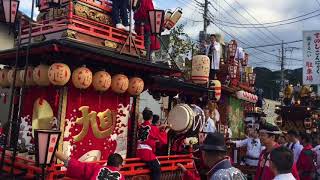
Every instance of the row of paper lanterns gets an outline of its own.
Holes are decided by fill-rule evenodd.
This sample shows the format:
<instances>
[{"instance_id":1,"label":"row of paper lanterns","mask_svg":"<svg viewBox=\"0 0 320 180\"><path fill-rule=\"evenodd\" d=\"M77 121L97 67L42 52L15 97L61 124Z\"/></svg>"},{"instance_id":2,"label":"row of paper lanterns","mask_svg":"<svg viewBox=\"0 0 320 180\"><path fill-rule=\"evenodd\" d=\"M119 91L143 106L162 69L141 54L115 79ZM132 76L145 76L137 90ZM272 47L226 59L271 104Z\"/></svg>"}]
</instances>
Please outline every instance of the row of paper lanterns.
<instances>
[{"instance_id":1,"label":"row of paper lanterns","mask_svg":"<svg viewBox=\"0 0 320 180\"><path fill-rule=\"evenodd\" d=\"M115 92L120 94L127 92L131 95L139 95L143 91L144 87L144 82L141 78L137 77L133 77L128 80L128 77L122 74L117 74L111 77L109 73L105 71L98 71L93 75L92 71L85 66L75 69L72 73L68 65L61 63L55 63L50 66L41 64L34 68L29 66L27 69L26 85L29 86L37 85L40 86L48 86L51 84L58 86L63 86L67 84L70 79L75 87L81 89L85 89L89 88L92 84L95 90L102 92L107 91L110 87ZM13 77L14 69L2 69L0 72L0 87L9 87L13 82ZM16 73L16 80L15 84L17 87L22 86L24 78L24 70L17 70Z\"/></svg>"},{"instance_id":2,"label":"row of paper lanterns","mask_svg":"<svg viewBox=\"0 0 320 180\"><path fill-rule=\"evenodd\" d=\"M251 93L241 90L242 91L238 91L236 94L237 98L243 100L250 102L255 103L258 101L258 96L255 95Z\"/></svg>"}]
</instances>

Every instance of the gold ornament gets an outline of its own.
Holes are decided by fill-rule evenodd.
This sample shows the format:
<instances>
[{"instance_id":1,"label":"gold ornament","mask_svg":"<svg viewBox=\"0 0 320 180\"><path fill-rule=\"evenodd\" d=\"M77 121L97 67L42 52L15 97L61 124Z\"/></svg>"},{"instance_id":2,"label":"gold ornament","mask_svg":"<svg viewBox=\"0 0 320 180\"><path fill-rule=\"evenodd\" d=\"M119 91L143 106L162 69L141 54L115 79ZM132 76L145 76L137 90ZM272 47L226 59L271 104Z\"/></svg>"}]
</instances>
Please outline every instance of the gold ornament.
<instances>
[{"instance_id":1,"label":"gold ornament","mask_svg":"<svg viewBox=\"0 0 320 180\"><path fill-rule=\"evenodd\" d=\"M40 86L49 86L50 84L49 78L48 75L49 66L41 64L40 65L36 67L33 71L33 78L36 84Z\"/></svg>"},{"instance_id":2,"label":"gold ornament","mask_svg":"<svg viewBox=\"0 0 320 180\"><path fill-rule=\"evenodd\" d=\"M65 64L61 63L55 63L51 65L48 71L48 75L50 82L54 85L63 86L68 83L69 79L70 81L71 72L70 68Z\"/></svg>"},{"instance_id":3,"label":"gold ornament","mask_svg":"<svg viewBox=\"0 0 320 180\"><path fill-rule=\"evenodd\" d=\"M73 137L75 142L79 142L80 141L87 135L89 128L90 124L95 137L100 139L105 138L111 135L113 131L116 124L116 113L113 113L111 110L107 109L103 112L99 112L98 114L94 111L89 112L89 106L83 106L79 108L79 112L80 110L82 114L82 117L76 119L76 124L82 125L83 127L80 133ZM100 128L105 130L100 130L98 125L97 122L97 117L99 118L100 126Z\"/></svg>"},{"instance_id":4,"label":"gold ornament","mask_svg":"<svg viewBox=\"0 0 320 180\"><path fill-rule=\"evenodd\" d=\"M130 77L129 84L128 90L127 90L130 95L136 96L140 94L142 92L144 88L144 82L141 78L137 77L132 77L131 79Z\"/></svg>"},{"instance_id":5,"label":"gold ornament","mask_svg":"<svg viewBox=\"0 0 320 180\"><path fill-rule=\"evenodd\" d=\"M53 116L53 111L49 103L44 99L42 99L38 98L34 103L33 109L32 120L32 135L34 135L34 130L37 129L51 129L52 127L52 123L54 115Z\"/></svg>"},{"instance_id":6,"label":"gold ornament","mask_svg":"<svg viewBox=\"0 0 320 180\"><path fill-rule=\"evenodd\" d=\"M93 77L93 81L92 83L95 90L103 92L103 91L107 91L110 88L111 84L111 78L110 74L104 71L98 71L100 72L96 72Z\"/></svg>"},{"instance_id":7,"label":"gold ornament","mask_svg":"<svg viewBox=\"0 0 320 180\"><path fill-rule=\"evenodd\" d=\"M0 86L3 87L9 87L10 85L9 81L8 80L8 75L9 69L5 68L6 69L1 69L0 72Z\"/></svg>"},{"instance_id":8,"label":"gold ornament","mask_svg":"<svg viewBox=\"0 0 320 180\"><path fill-rule=\"evenodd\" d=\"M33 79L33 72L34 68L32 67L28 67L27 70L26 85L29 86L35 85L35 83ZM24 69L19 72L21 82L25 82L24 81L25 70Z\"/></svg>"},{"instance_id":9,"label":"gold ornament","mask_svg":"<svg viewBox=\"0 0 320 180\"><path fill-rule=\"evenodd\" d=\"M20 71L18 69L16 72L15 85L15 87L19 87L22 86L22 82L23 83L20 78L19 75ZM9 70L7 78L8 78L8 82L9 82L11 86L13 83L14 75L13 77L14 73L14 69L10 69L12 70Z\"/></svg>"},{"instance_id":10,"label":"gold ornament","mask_svg":"<svg viewBox=\"0 0 320 180\"><path fill-rule=\"evenodd\" d=\"M114 76L113 75L112 80L111 87L114 92L118 93L122 93L126 92L126 89L127 91L129 85L129 81L127 77L128 76L126 76L122 74L118 74Z\"/></svg>"},{"instance_id":11,"label":"gold ornament","mask_svg":"<svg viewBox=\"0 0 320 180\"><path fill-rule=\"evenodd\" d=\"M75 87L81 89L85 89L89 87L91 85L92 81L92 74L91 70L85 67L79 67L81 68L77 68L74 72L73 70L72 77L72 81Z\"/></svg>"}]
</instances>

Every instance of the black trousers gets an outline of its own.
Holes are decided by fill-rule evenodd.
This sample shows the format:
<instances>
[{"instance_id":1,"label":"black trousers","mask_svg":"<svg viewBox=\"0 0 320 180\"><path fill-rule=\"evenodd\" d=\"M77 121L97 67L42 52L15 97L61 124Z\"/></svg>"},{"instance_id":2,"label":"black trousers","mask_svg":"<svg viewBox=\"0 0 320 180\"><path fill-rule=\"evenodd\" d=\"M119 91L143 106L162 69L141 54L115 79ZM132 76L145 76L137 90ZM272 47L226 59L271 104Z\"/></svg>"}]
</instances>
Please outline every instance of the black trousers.
<instances>
[{"instance_id":1,"label":"black trousers","mask_svg":"<svg viewBox=\"0 0 320 180\"><path fill-rule=\"evenodd\" d=\"M119 24L120 22L120 17L121 19L121 23L125 26L129 26L128 17L128 13L127 9L129 5L129 0L113 0L112 3L113 3L112 8L112 18L114 25Z\"/></svg>"},{"instance_id":2,"label":"black trousers","mask_svg":"<svg viewBox=\"0 0 320 180\"><path fill-rule=\"evenodd\" d=\"M146 163L149 167L151 171L151 180L160 180L161 174L161 168L160 164L158 160L154 160L152 161L147 161Z\"/></svg>"}]
</instances>

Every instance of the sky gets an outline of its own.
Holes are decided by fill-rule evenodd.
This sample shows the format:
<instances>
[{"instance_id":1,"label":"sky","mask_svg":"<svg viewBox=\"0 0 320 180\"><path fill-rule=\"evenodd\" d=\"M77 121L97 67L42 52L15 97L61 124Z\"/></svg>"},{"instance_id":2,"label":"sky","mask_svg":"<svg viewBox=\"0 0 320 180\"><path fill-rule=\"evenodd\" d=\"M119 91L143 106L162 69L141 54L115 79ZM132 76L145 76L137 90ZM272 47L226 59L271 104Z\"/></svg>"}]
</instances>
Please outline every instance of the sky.
<instances>
[{"instance_id":1,"label":"sky","mask_svg":"<svg viewBox=\"0 0 320 180\"><path fill-rule=\"evenodd\" d=\"M240 24L252 24L267 23L284 20L299 16L311 12L318 11L305 17L320 14L320 0L243 0L209 0L210 3L209 8L214 17L209 20L216 22L225 21ZM302 39L302 32L306 30L320 30L320 15L316 17L288 25L264 28L246 28L228 27L224 25L219 25L219 29L215 24L211 23L208 28L208 33L219 33L224 35L226 41L232 40L224 31L236 38L245 43L240 43L241 47L255 46L278 43L281 43L281 40L288 42ZM203 24L202 9L196 5L196 1L203 3L205 0L153 0L157 9L175 9L180 6L183 10L183 16L179 23L185 24L185 31L192 39L197 40L199 31L203 30ZM249 64L255 67L266 67L272 70L280 70L280 62L279 58L273 55L279 55L280 44L279 46L266 47L257 49L248 49L247 51L250 55ZM302 67L302 42L285 45L287 58L285 64L285 69L293 69ZM20 0L20 10L26 14L30 15L32 0ZM36 9L35 16L38 14Z\"/></svg>"}]
</instances>

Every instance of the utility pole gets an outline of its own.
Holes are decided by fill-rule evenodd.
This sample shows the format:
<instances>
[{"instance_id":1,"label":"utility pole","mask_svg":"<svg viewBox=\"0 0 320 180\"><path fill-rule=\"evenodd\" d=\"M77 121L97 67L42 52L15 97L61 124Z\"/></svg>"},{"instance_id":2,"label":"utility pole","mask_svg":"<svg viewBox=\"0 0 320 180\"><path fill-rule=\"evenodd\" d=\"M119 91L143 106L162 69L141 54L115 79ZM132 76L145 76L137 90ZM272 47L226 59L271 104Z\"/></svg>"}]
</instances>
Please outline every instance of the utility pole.
<instances>
[{"instance_id":1,"label":"utility pole","mask_svg":"<svg viewBox=\"0 0 320 180\"><path fill-rule=\"evenodd\" d=\"M204 5L204 11L203 15L204 21L204 27L203 32L204 30L205 39L207 37L207 33L208 21L209 23L208 18L208 4L209 4L208 0L205 0Z\"/></svg>"},{"instance_id":2,"label":"utility pole","mask_svg":"<svg viewBox=\"0 0 320 180\"><path fill-rule=\"evenodd\" d=\"M284 93L284 59L285 61L284 56L284 44L282 39L281 48L281 52L280 56L281 60L281 78L280 87L280 91L283 97ZM283 103L281 100L281 104Z\"/></svg>"}]
</instances>

